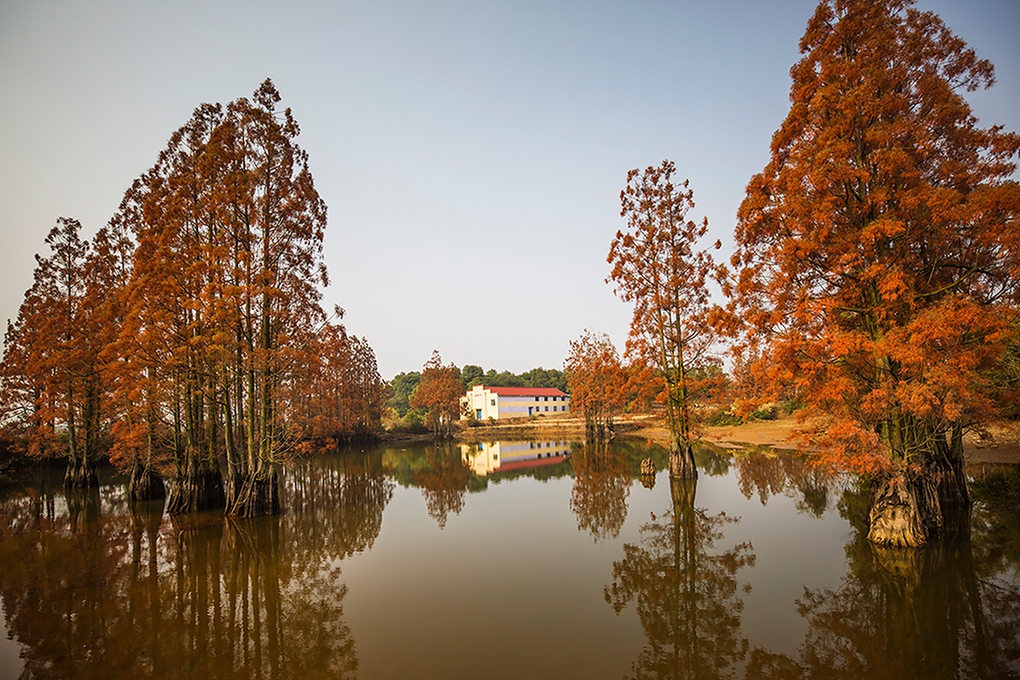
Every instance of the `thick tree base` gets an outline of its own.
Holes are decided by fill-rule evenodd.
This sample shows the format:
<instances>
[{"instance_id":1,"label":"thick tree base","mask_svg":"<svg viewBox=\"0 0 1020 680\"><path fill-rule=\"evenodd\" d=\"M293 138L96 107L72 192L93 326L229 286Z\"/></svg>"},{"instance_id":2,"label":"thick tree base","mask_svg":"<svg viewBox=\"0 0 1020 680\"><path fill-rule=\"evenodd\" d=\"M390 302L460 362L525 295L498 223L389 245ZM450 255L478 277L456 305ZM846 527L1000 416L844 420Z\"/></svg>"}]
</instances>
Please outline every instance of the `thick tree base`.
<instances>
[{"instance_id":1,"label":"thick tree base","mask_svg":"<svg viewBox=\"0 0 1020 680\"><path fill-rule=\"evenodd\" d=\"M869 527L868 540L877 545L889 547L918 548L934 540L956 539L967 540L969 536L971 502L961 464L958 469L954 467L922 474L899 473L875 478L872 483L869 507Z\"/></svg>"},{"instance_id":2,"label":"thick tree base","mask_svg":"<svg viewBox=\"0 0 1020 680\"><path fill-rule=\"evenodd\" d=\"M98 479L94 465L79 461L69 462L64 479L64 485L65 489L83 489L96 488L99 486Z\"/></svg>"},{"instance_id":3,"label":"thick tree base","mask_svg":"<svg viewBox=\"0 0 1020 680\"><path fill-rule=\"evenodd\" d=\"M262 476L248 475L241 484L238 492L227 510L227 514L236 517L253 517L271 515L277 515L281 513L278 478L276 470L270 470L268 474Z\"/></svg>"},{"instance_id":4,"label":"thick tree base","mask_svg":"<svg viewBox=\"0 0 1020 680\"><path fill-rule=\"evenodd\" d=\"M179 515L221 508L225 507L225 496L222 478L218 469L206 469L191 475L187 475L175 480L171 490L167 510L170 515Z\"/></svg>"},{"instance_id":5,"label":"thick tree base","mask_svg":"<svg viewBox=\"0 0 1020 680\"><path fill-rule=\"evenodd\" d=\"M698 473L694 459L692 446L689 444L680 445L674 444L671 447L669 459L670 471L670 477L676 479L697 479Z\"/></svg>"},{"instance_id":6,"label":"thick tree base","mask_svg":"<svg viewBox=\"0 0 1020 680\"><path fill-rule=\"evenodd\" d=\"M599 423L600 424L586 424L585 433L586 441L599 442L611 441L615 436L615 425Z\"/></svg>"},{"instance_id":7,"label":"thick tree base","mask_svg":"<svg viewBox=\"0 0 1020 680\"><path fill-rule=\"evenodd\" d=\"M134 503L162 500L166 498L166 489L162 477L149 467L136 466L132 471L129 486L129 498Z\"/></svg>"}]
</instances>

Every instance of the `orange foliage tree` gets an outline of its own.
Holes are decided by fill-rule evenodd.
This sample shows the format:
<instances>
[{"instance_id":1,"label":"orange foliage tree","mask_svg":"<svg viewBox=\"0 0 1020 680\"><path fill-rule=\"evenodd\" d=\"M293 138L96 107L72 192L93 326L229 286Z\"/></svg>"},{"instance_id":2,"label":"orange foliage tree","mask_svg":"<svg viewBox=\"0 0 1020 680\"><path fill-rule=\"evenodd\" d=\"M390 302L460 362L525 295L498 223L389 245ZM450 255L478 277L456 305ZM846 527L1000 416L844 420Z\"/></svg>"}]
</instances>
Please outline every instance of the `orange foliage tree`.
<instances>
[{"instance_id":1,"label":"orange foliage tree","mask_svg":"<svg viewBox=\"0 0 1020 680\"><path fill-rule=\"evenodd\" d=\"M133 228L138 244L134 275L130 287L133 327L125 330L141 381L153 377L163 393L152 396L164 402L137 419L168 430L176 477L169 507L171 512L187 512L226 503L231 514L252 515L278 512L277 468L293 450L300 433L283 418L285 387L309 361L310 347L325 316L318 303L327 280L321 255L327 209L314 188L305 153L294 141L300 130L289 109L277 111L280 95L268 80L248 99L199 107L188 124L175 133L154 167L128 191L119 217ZM227 465L227 484L224 490L218 462L222 452Z\"/></svg>"},{"instance_id":2,"label":"orange foliage tree","mask_svg":"<svg viewBox=\"0 0 1020 680\"><path fill-rule=\"evenodd\" d=\"M2 419L7 429L22 428L35 455L67 452L69 486L94 485L93 465L102 453L131 475L131 500L163 497L162 473L173 480L168 510L173 514L225 506L230 514L254 515L279 511L277 468L315 440L377 435L384 387L370 346L329 321L320 306L321 290L328 282L321 252L327 211L314 186L306 154L295 142L300 130L289 109L278 110L280 95L268 79L248 98L224 106L203 104L173 136L153 167L132 184L113 218L90 243L81 239L78 221L62 218L47 240L53 255L39 258L35 284L27 293L18 319L6 332L2 375Z\"/></svg>"},{"instance_id":3,"label":"orange foliage tree","mask_svg":"<svg viewBox=\"0 0 1020 680\"><path fill-rule=\"evenodd\" d=\"M441 356L438 350L434 350L430 360L424 364L420 381L409 399L409 406L416 409L425 409L427 413L426 420L436 437L444 438L452 436L453 423L461 416L461 398L465 393L460 377L460 370L452 363L447 366L443 366Z\"/></svg>"},{"instance_id":4,"label":"orange foliage tree","mask_svg":"<svg viewBox=\"0 0 1020 680\"><path fill-rule=\"evenodd\" d=\"M9 326L6 336L3 369L5 388L4 400L25 423L30 456L66 456L68 463L65 485L70 488L97 486L95 466L101 456L103 439L110 425L109 377L103 366L103 352L116 336L115 319L110 316L110 298L116 294L117 258L108 246L108 233L102 232L95 239L105 247L91 250L89 241L81 239L81 224L73 218L60 218L45 240L52 253L47 257L38 256L33 285L26 294L15 323Z\"/></svg>"},{"instance_id":5,"label":"orange foliage tree","mask_svg":"<svg viewBox=\"0 0 1020 680\"><path fill-rule=\"evenodd\" d=\"M387 393L385 384L378 371L375 355L367 340L349 335L343 325L329 322L317 335L314 343L315 355L308 358L307 370L298 372L288 391L289 418L294 418L302 425L309 444L317 444L332 448L339 443L378 436L381 432L381 412Z\"/></svg>"},{"instance_id":6,"label":"orange foliage tree","mask_svg":"<svg viewBox=\"0 0 1020 680\"><path fill-rule=\"evenodd\" d=\"M607 334L594 333L586 329L579 339L570 341L570 352L563 365L571 395L571 410L582 414L585 420L586 433L589 437L601 438L612 434L614 415L622 408L625 398L626 376L615 347Z\"/></svg>"},{"instance_id":7,"label":"orange foliage tree","mask_svg":"<svg viewBox=\"0 0 1020 680\"><path fill-rule=\"evenodd\" d=\"M870 540L888 544L916 545L954 530L970 503L962 462L962 433L993 415L985 373L1003 352L1020 285L1020 224L1020 188L1012 179L1020 138L997 127L980 129L962 93L993 83L993 65L979 58L932 13L917 11L909 0L827 0L820 3L800 43L803 58L792 68L791 110L772 140L771 162L750 181L739 213L733 262L740 270L735 291L736 307L748 333L744 349L757 359L752 369L775 387L792 382L816 419L805 430L820 456L852 470L873 473Z\"/></svg>"},{"instance_id":8,"label":"orange foliage tree","mask_svg":"<svg viewBox=\"0 0 1020 680\"><path fill-rule=\"evenodd\" d=\"M692 407L692 372L713 362L709 352L715 338L707 317L710 310L709 279L722 274L709 252L697 249L697 242L707 234L707 218L698 223L687 219L687 212L694 207L693 193L686 179L680 186L673 183L674 162L666 160L660 166L627 172L627 185L621 192L621 216L627 219L627 228L616 233L607 260L612 266L610 277L618 297L634 304L627 354L655 368L665 385L665 401L671 437L670 474L675 477L692 478L697 476L691 445L695 437L695 413Z\"/></svg>"}]
</instances>

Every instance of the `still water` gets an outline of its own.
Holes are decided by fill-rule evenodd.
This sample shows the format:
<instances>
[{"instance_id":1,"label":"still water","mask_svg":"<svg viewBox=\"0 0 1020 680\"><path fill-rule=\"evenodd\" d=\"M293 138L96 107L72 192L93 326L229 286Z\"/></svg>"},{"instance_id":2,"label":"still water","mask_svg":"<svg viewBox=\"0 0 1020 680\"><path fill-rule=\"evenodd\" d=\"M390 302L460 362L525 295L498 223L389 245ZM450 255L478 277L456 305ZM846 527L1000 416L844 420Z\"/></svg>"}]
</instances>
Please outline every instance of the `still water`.
<instances>
[{"instance_id":1,"label":"still water","mask_svg":"<svg viewBox=\"0 0 1020 680\"><path fill-rule=\"evenodd\" d=\"M0 678L681 678L1020 678L1020 476L1015 468L971 468L976 500L971 543L914 551L877 551L863 539L865 498L852 480L829 478L790 455L703 449L697 455L701 475L695 484L670 484L664 450L630 442L596 450L568 442L497 442L483 445L368 449L319 458L285 471L282 493L285 515L239 522L215 516L168 518L160 507L130 508L122 480L110 476L97 493L64 497L59 478L34 473L0 490L0 599L7 640L0 640ZM653 481L639 479L640 460L651 455L660 471Z\"/></svg>"}]
</instances>

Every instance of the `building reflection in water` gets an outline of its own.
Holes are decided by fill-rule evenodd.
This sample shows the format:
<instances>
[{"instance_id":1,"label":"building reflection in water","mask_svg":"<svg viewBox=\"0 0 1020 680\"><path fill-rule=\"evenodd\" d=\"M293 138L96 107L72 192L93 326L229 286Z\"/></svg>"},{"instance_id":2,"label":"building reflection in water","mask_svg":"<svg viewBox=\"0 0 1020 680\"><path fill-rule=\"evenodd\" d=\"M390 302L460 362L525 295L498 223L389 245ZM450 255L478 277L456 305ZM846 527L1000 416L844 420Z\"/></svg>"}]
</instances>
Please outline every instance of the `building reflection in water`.
<instances>
[{"instance_id":1,"label":"building reflection in water","mask_svg":"<svg viewBox=\"0 0 1020 680\"><path fill-rule=\"evenodd\" d=\"M482 477L499 472L512 472L559 464L565 462L571 454L571 443L567 441L494 441L460 445L462 458L474 474Z\"/></svg>"}]
</instances>

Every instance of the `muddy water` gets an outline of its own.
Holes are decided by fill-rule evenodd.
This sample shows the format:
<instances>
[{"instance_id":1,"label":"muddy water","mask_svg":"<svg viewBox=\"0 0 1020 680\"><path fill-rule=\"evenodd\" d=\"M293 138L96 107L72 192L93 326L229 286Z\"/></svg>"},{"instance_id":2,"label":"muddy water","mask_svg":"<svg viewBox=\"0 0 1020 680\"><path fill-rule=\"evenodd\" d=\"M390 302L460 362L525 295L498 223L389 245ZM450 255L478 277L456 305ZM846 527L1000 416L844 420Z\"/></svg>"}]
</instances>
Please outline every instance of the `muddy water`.
<instances>
[{"instance_id":1,"label":"muddy water","mask_svg":"<svg viewBox=\"0 0 1020 680\"><path fill-rule=\"evenodd\" d=\"M282 517L237 522L213 515L169 519L159 506L130 508L121 479L111 478L95 493L66 497L55 479L35 473L0 491L0 591L7 640L0 640L0 678L592 678L1003 678L1020 673L1020 477L1012 467L974 469L975 507L972 542L911 552L873 550L862 537L865 500L853 481L828 478L793 457L703 450L697 456L702 475L695 484L670 484L663 450L627 443L597 450L566 442L499 442L465 447L380 448L319 458L284 472L282 496L286 510ZM660 471L654 479L639 478L640 460L651 455Z\"/></svg>"}]
</instances>

